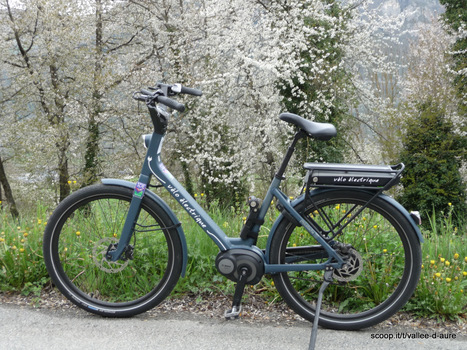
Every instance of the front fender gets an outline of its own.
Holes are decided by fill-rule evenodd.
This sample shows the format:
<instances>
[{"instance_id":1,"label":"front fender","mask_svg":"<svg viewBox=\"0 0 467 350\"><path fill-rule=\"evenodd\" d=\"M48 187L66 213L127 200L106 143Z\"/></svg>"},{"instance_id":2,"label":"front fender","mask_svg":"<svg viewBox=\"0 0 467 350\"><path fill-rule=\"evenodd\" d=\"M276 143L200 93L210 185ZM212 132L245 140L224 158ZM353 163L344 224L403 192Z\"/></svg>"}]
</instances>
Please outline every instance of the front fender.
<instances>
[{"instance_id":1,"label":"front fender","mask_svg":"<svg viewBox=\"0 0 467 350\"><path fill-rule=\"evenodd\" d=\"M146 190L145 195L158 204L166 213L170 218L174 224L179 226L176 229L178 233L181 243L183 252L182 253L183 258L182 271L182 277L185 277L186 270L188 258L187 247L186 239L182 228L178 219L174 213L168 205L158 196L150 190ZM115 179L102 179L101 182L105 185L111 185L125 187L134 190L135 186L135 183L123 180Z\"/></svg>"},{"instance_id":2,"label":"front fender","mask_svg":"<svg viewBox=\"0 0 467 350\"><path fill-rule=\"evenodd\" d=\"M423 237L419 228L405 208L402 205L392 198L384 194L380 194L379 198L389 203L404 216L405 216L415 231L418 239L420 243L423 243L424 241ZM279 225L284 218L284 217L281 213L274 223L270 231L266 247L266 262L269 263L270 249L271 243L274 236ZM291 204L294 208L304 201L305 197L304 194L291 201ZM311 195L323 193L329 191L336 191L336 189L324 188L319 188L321 189L316 189L311 192Z\"/></svg>"}]
</instances>

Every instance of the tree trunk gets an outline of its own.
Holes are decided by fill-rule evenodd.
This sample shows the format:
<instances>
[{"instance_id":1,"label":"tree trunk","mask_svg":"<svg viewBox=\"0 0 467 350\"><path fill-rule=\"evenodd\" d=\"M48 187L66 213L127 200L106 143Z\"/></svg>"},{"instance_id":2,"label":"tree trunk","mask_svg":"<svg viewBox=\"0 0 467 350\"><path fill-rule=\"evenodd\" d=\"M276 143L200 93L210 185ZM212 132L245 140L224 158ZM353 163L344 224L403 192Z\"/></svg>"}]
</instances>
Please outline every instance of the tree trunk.
<instances>
[{"instance_id":1,"label":"tree trunk","mask_svg":"<svg viewBox=\"0 0 467 350\"><path fill-rule=\"evenodd\" d=\"M13 195L9 183L8 179L7 179L3 164L3 161L0 156L0 182L4 190L6 199L9 205L11 215L16 219L19 215Z\"/></svg>"}]
</instances>

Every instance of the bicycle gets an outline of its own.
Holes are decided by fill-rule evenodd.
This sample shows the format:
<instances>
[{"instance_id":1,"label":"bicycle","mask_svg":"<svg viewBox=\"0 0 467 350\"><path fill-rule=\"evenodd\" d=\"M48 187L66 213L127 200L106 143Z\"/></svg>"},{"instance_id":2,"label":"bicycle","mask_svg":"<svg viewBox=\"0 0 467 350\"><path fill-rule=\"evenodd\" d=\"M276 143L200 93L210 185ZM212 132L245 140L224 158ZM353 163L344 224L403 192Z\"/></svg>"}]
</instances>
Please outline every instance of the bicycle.
<instances>
[{"instance_id":1,"label":"bicycle","mask_svg":"<svg viewBox=\"0 0 467 350\"><path fill-rule=\"evenodd\" d=\"M100 183L76 191L59 204L49 219L44 234L43 248L45 264L53 282L66 297L82 309L95 314L112 317L128 317L147 311L162 302L172 291L180 276L184 276L188 258L188 250L182 225L168 205L150 189L154 177L190 215L220 249L214 264L220 273L236 283L232 306L225 314L225 318L237 318L242 310L241 301L245 286L257 284L264 275L271 275L277 290L286 303L299 315L326 328L352 330L370 327L392 316L406 303L413 293L420 277L422 236L416 222L419 218L383 192L397 184L404 168L403 164L393 166L305 163L307 174L301 195L292 200L279 189L286 169L299 140L305 138L328 140L337 134L332 124L312 122L291 113L281 113L280 119L295 126L297 131L263 200L249 197L250 211L239 237L229 238L166 168L161 159L161 151L172 109L183 113L185 106L171 98L179 94L202 95L201 90L161 83L152 88L139 91L132 97L146 103L154 128L153 134L143 136L147 152L137 183L114 179L104 179ZM260 229L273 199L280 214L270 230L266 245L263 249L256 246Z\"/></svg>"}]
</instances>

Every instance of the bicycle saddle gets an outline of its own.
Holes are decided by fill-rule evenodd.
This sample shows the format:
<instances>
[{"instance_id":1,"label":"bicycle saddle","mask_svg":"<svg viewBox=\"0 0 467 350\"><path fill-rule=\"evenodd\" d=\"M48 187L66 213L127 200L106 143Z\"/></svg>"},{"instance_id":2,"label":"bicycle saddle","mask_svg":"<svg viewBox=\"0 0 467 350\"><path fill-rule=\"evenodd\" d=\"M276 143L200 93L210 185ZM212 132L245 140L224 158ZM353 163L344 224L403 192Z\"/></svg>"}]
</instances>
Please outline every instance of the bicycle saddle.
<instances>
[{"instance_id":1,"label":"bicycle saddle","mask_svg":"<svg viewBox=\"0 0 467 350\"><path fill-rule=\"evenodd\" d=\"M289 113L283 113L278 117L284 121L292 124L299 127L301 129L306 132L307 135L315 139L326 141L329 140L337 134L336 128L331 124L327 123L323 123L313 122L305 119L295 114Z\"/></svg>"}]
</instances>

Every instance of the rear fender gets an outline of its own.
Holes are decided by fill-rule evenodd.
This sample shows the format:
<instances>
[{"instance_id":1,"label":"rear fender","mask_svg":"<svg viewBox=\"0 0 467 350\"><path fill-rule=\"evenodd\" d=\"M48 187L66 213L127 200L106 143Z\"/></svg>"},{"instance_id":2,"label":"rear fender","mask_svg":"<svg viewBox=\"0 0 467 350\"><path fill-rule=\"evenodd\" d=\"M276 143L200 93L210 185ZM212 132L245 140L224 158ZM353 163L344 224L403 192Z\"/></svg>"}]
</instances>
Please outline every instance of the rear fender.
<instances>
[{"instance_id":1,"label":"rear fender","mask_svg":"<svg viewBox=\"0 0 467 350\"><path fill-rule=\"evenodd\" d=\"M181 242L183 252L182 253L183 258L182 273L182 277L185 277L186 270L188 258L187 247L185 235L180 223L176 216L169 206L158 196L150 190L146 190L145 195L158 204L166 213L177 227L176 228L178 234ZM125 187L134 190L135 186L135 183L123 180L115 179L104 179L100 181L105 185L111 185Z\"/></svg>"}]
</instances>

